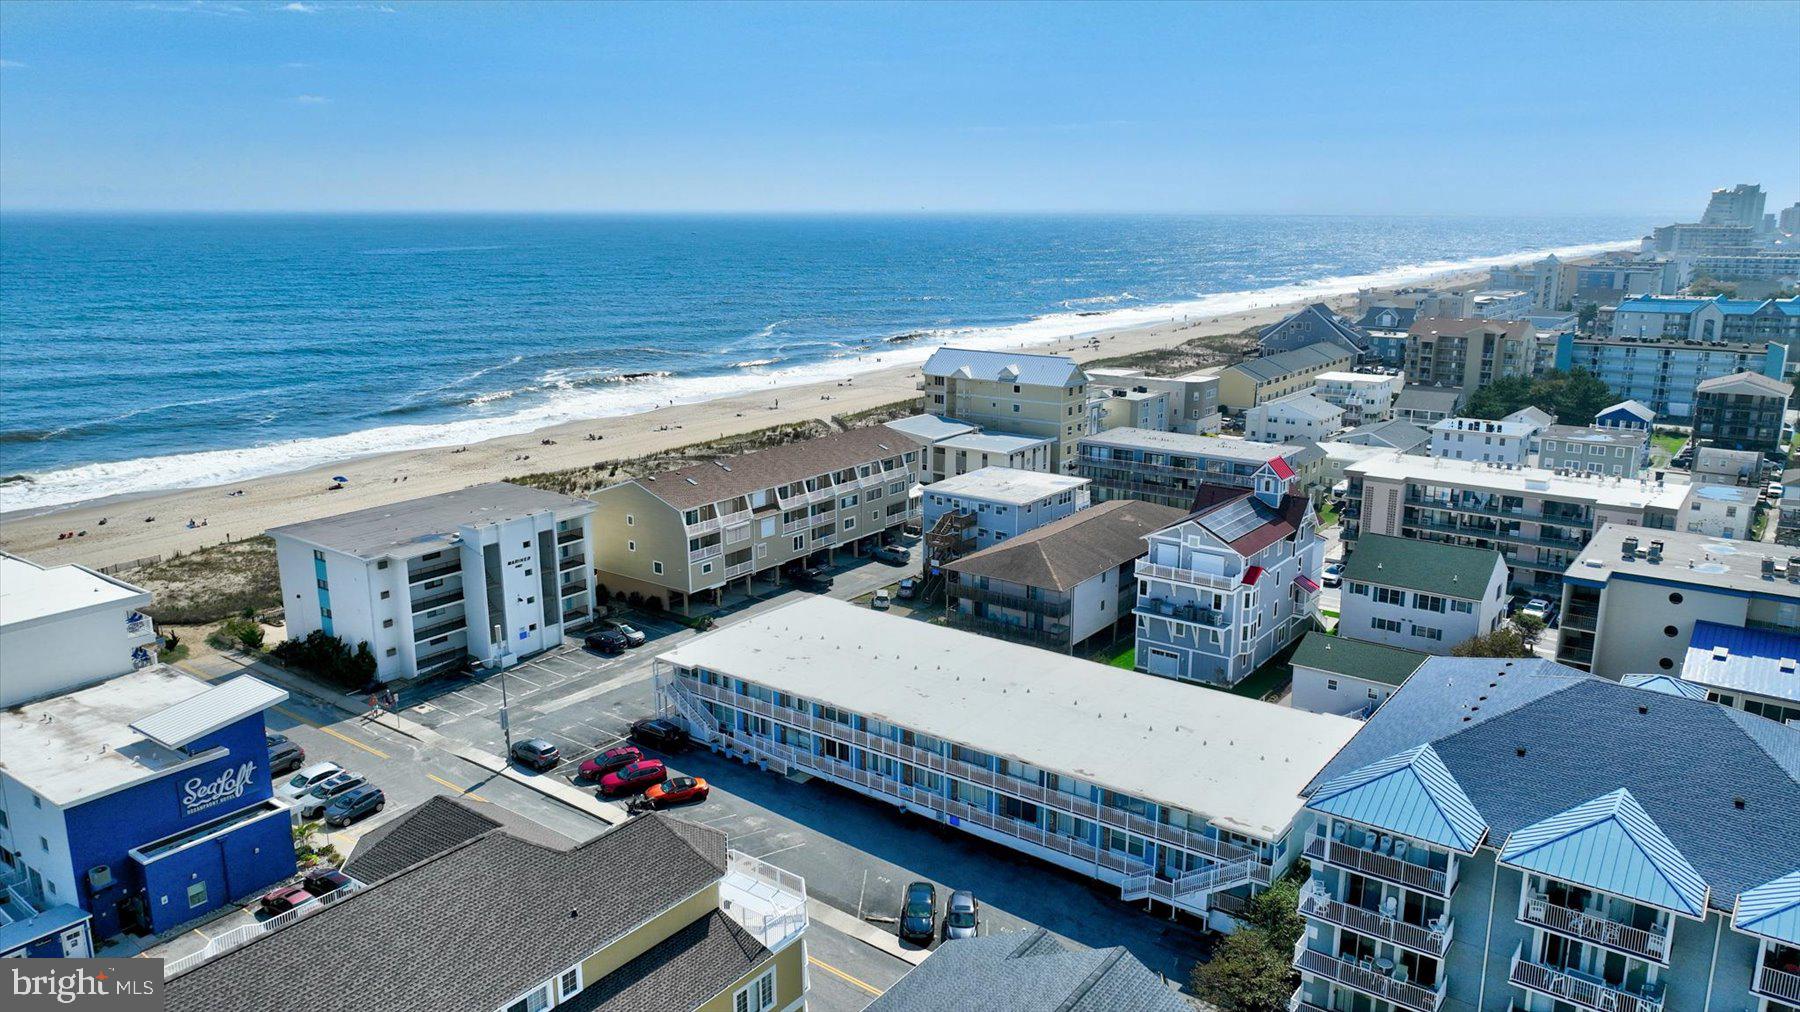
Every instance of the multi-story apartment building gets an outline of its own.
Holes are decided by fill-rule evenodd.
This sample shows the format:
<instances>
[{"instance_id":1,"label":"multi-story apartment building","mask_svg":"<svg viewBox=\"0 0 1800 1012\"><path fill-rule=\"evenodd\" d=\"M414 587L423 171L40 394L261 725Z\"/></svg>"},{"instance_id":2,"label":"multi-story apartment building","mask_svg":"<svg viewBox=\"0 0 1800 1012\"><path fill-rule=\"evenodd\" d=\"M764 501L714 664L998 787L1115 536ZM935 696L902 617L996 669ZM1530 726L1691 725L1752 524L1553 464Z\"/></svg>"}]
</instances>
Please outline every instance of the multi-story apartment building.
<instances>
[{"instance_id":1,"label":"multi-story apartment building","mask_svg":"<svg viewBox=\"0 0 1800 1012\"><path fill-rule=\"evenodd\" d=\"M1787 430L1785 418L1793 388L1789 383L1748 371L1702 381L1695 389L1696 403L1693 430L1694 437L1728 449L1780 452Z\"/></svg>"},{"instance_id":2,"label":"multi-story apartment building","mask_svg":"<svg viewBox=\"0 0 1800 1012\"><path fill-rule=\"evenodd\" d=\"M800 1012L808 997L806 884L800 877L728 847L724 832L654 813L628 820L577 846L515 818L508 825L458 800L436 797L377 831L373 845L360 845L349 867L380 870L381 876L343 901L293 912L292 923L273 926L209 961L172 963L162 992L169 1012L216 1012L228 1009L329 1012L374 1009L470 1009L524 1012L654 1009L705 1012ZM380 972L369 972L379 954Z\"/></svg>"},{"instance_id":3,"label":"multi-story apartment building","mask_svg":"<svg viewBox=\"0 0 1800 1012\"><path fill-rule=\"evenodd\" d=\"M1603 524L1615 523L1672 531L1691 491L1687 485L1586 476L1568 476L1545 470L1403 456L1372 460L1346 468L1349 485L1343 538L1352 541L1363 534L1392 535L1498 550L1508 563L1514 593L1556 593L1568 566Z\"/></svg>"},{"instance_id":4,"label":"multi-story apartment building","mask_svg":"<svg viewBox=\"0 0 1800 1012\"><path fill-rule=\"evenodd\" d=\"M1459 387L1431 386L1409 383L1403 387L1395 402L1395 418L1425 428L1455 415L1462 402L1463 389Z\"/></svg>"},{"instance_id":5,"label":"multi-story apartment building","mask_svg":"<svg viewBox=\"0 0 1800 1012\"><path fill-rule=\"evenodd\" d=\"M1732 187L1716 189L1711 193L1708 204L1700 219L1700 224L1711 226L1738 226L1752 228L1761 228L1767 196L1758 184L1738 184Z\"/></svg>"},{"instance_id":6,"label":"multi-story apartment building","mask_svg":"<svg viewBox=\"0 0 1800 1012\"><path fill-rule=\"evenodd\" d=\"M1506 616L1508 572L1503 557L1496 551L1400 537L1364 534L1348 554L1342 576L1341 612L1337 629L1339 637L1373 642L1435 654L1448 654L1456 645L1498 629Z\"/></svg>"},{"instance_id":7,"label":"multi-story apartment building","mask_svg":"<svg viewBox=\"0 0 1800 1012\"><path fill-rule=\"evenodd\" d=\"M1537 345L1536 330L1527 322L1429 317L1417 319L1409 330L1405 375L1410 383L1452 387L1472 391L1504 377L1530 377L1534 370Z\"/></svg>"},{"instance_id":8,"label":"multi-story apartment building","mask_svg":"<svg viewBox=\"0 0 1800 1012\"><path fill-rule=\"evenodd\" d=\"M927 571L975 551L992 546L1089 507L1088 479L1075 476L990 467L929 485L923 496L922 528L925 534Z\"/></svg>"},{"instance_id":9,"label":"multi-story apartment building","mask_svg":"<svg viewBox=\"0 0 1800 1012\"><path fill-rule=\"evenodd\" d=\"M1147 428L1162 431L1175 431L1174 419L1180 408L1172 404L1172 396L1168 390L1152 389L1142 384L1122 385L1090 385L1090 433L1123 427Z\"/></svg>"},{"instance_id":10,"label":"multi-story apartment building","mask_svg":"<svg viewBox=\"0 0 1800 1012\"><path fill-rule=\"evenodd\" d=\"M1602 336L1645 340L1715 342L1758 345L1774 342L1783 345L1789 362L1800 361L1800 297L1763 300L1735 299L1720 296L1712 298L1683 297L1677 298L1644 297L1631 299L1601 310L1596 321L1596 333Z\"/></svg>"},{"instance_id":11,"label":"multi-story apartment building","mask_svg":"<svg viewBox=\"0 0 1800 1012\"><path fill-rule=\"evenodd\" d=\"M1473 293L1469 297L1470 304L1467 316L1495 321L1501 321L1521 319L1535 309L1532 292L1522 289L1497 288Z\"/></svg>"},{"instance_id":12,"label":"multi-story apartment building","mask_svg":"<svg viewBox=\"0 0 1800 1012\"><path fill-rule=\"evenodd\" d=\"M1542 313L1572 310L1582 303L1612 304L1622 298L1640 294L1673 294L1685 280L1685 274L1679 261L1619 255L1604 255L1566 260L1550 255L1537 262L1490 269L1490 286L1499 289L1522 289L1528 292L1532 310Z\"/></svg>"},{"instance_id":13,"label":"multi-story apartment building","mask_svg":"<svg viewBox=\"0 0 1800 1012\"><path fill-rule=\"evenodd\" d=\"M913 437L924 445L920 481L925 484L992 466L1050 472L1055 442L1052 438L982 432L978 427L931 415L915 415L883 424Z\"/></svg>"},{"instance_id":14,"label":"multi-story apartment building","mask_svg":"<svg viewBox=\"0 0 1800 1012\"><path fill-rule=\"evenodd\" d=\"M1522 466L1528 462L1532 443L1539 427L1533 422L1450 417L1431 425L1430 455L1435 458Z\"/></svg>"},{"instance_id":15,"label":"multi-story apartment building","mask_svg":"<svg viewBox=\"0 0 1800 1012\"><path fill-rule=\"evenodd\" d=\"M1566 332L1558 337L1556 368L1564 372L1580 368L1598 377L1614 394L1635 401L1673 424L1689 424L1693 412L1696 386L1708 379L1751 370L1778 379L1787 371L1788 353L1785 345L1778 343L1749 344L1729 342L1706 343L1684 340L1582 337Z\"/></svg>"},{"instance_id":16,"label":"multi-story apartment building","mask_svg":"<svg viewBox=\"0 0 1800 1012\"><path fill-rule=\"evenodd\" d=\"M919 524L921 513L916 498L925 452L913 436L884 426L871 426L669 471L604 488L593 495L599 508L593 517L597 578L612 593L636 592L666 598L670 607L684 607L696 595L711 594L716 600L730 582L742 579L749 588L759 576L775 581L786 564L810 562L844 548L856 553L905 526Z\"/></svg>"},{"instance_id":17,"label":"multi-story apartment building","mask_svg":"<svg viewBox=\"0 0 1800 1012\"><path fill-rule=\"evenodd\" d=\"M1087 371L1093 384L1106 386L1108 393L1121 389L1136 393L1167 393L1169 407L1167 428L1172 431L1190 434L1217 433L1221 423L1218 388L1219 380L1216 373L1196 372L1177 377L1154 377L1145 374L1144 370L1124 368L1096 368ZM1121 427L1116 423L1100 426L1104 428ZM1115 417L1112 413L1106 413L1107 420ZM1149 429L1156 426L1138 425Z\"/></svg>"},{"instance_id":18,"label":"multi-story apartment building","mask_svg":"<svg viewBox=\"0 0 1800 1012\"><path fill-rule=\"evenodd\" d=\"M1687 696L1614 683L1544 660L1432 658L1389 698L1304 792L1313 821L1304 849L1312 869L1298 906L1307 926L1293 953L1301 984L1288 1008L1301 1012L1362 1009L1403 1012L1730 1012L1791 1009L1800 985L1793 963L1799 939L1794 841L1800 833L1800 732Z\"/></svg>"},{"instance_id":19,"label":"multi-story apartment building","mask_svg":"<svg viewBox=\"0 0 1800 1012\"><path fill-rule=\"evenodd\" d=\"M1246 439L1278 444L1302 442L1316 442L1327 439L1343 428L1344 409L1315 396L1311 391L1304 391L1251 407L1245 412L1244 435Z\"/></svg>"},{"instance_id":20,"label":"multi-story apartment building","mask_svg":"<svg viewBox=\"0 0 1800 1012\"><path fill-rule=\"evenodd\" d=\"M1321 373L1347 370L1356 360L1355 354L1334 343L1320 342L1234 364L1219 373L1219 402L1222 409L1238 415L1259 404L1308 389Z\"/></svg>"},{"instance_id":21,"label":"multi-story apartment building","mask_svg":"<svg viewBox=\"0 0 1800 1012\"><path fill-rule=\"evenodd\" d=\"M375 656L379 680L422 677L475 663L498 666L561 644L565 627L587 620L592 615L593 501L496 481L443 494L270 529L276 546L288 638L299 640L319 629L353 647L366 642Z\"/></svg>"},{"instance_id":22,"label":"multi-story apartment building","mask_svg":"<svg viewBox=\"0 0 1800 1012\"><path fill-rule=\"evenodd\" d=\"M1228 928L1246 897L1280 877L1296 856L1293 821L1301 785L1354 733L1356 722L1186 686L990 637L887 615L827 597L811 597L694 638L656 659L655 692L661 711L683 720L699 743L782 774L803 773L1121 889L1121 895L1205 918L1216 928Z\"/></svg>"},{"instance_id":23,"label":"multi-story apartment building","mask_svg":"<svg viewBox=\"0 0 1800 1012\"><path fill-rule=\"evenodd\" d=\"M945 566L948 621L956 627L1068 653L1102 632L1113 632L1131 617L1136 599L1133 563L1147 551L1145 536L1181 521L1187 510L1130 500L1113 500L1085 509L957 559Z\"/></svg>"},{"instance_id":24,"label":"multi-story apartment building","mask_svg":"<svg viewBox=\"0 0 1800 1012\"><path fill-rule=\"evenodd\" d=\"M1718 538L1682 531L1646 531L1621 524L1603 527L1568 568L1564 576L1557 660L1611 679L1634 673L1678 674L1696 622L1711 621L1731 626L1800 632L1800 563L1790 557L1791 549L1755 542L1722 543Z\"/></svg>"},{"instance_id":25,"label":"multi-story apartment building","mask_svg":"<svg viewBox=\"0 0 1800 1012\"><path fill-rule=\"evenodd\" d=\"M1285 461L1275 458L1258 470L1253 489L1206 485L1195 498L1193 513L1181 522L1148 537L1148 553L1137 562L1136 668L1157 676L1224 687L1236 685L1313 626L1322 574L1323 545L1310 504Z\"/></svg>"},{"instance_id":26,"label":"multi-story apartment building","mask_svg":"<svg viewBox=\"0 0 1800 1012\"><path fill-rule=\"evenodd\" d=\"M980 426L988 431L1054 439L1052 469L1064 472L1073 456L1075 441L1088 431L1088 376L1067 356L950 348L938 348L922 367L923 378L920 384L924 412Z\"/></svg>"},{"instance_id":27,"label":"multi-story apartment building","mask_svg":"<svg viewBox=\"0 0 1800 1012\"><path fill-rule=\"evenodd\" d=\"M1357 327L1322 303L1314 303L1304 307L1278 322L1263 328L1259 335L1259 354L1266 356L1292 351L1319 343L1334 344L1355 359L1367 352L1367 337Z\"/></svg>"},{"instance_id":28,"label":"multi-story apartment building","mask_svg":"<svg viewBox=\"0 0 1800 1012\"><path fill-rule=\"evenodd\" d=\"M92 684L152 663L159 638L151 619L140 610L151 604L152 595L143 589L85 567L72 565L46 567L0 551L0 672L0 709Z\"/></svg>"},{"instance_id":29,"label":"multi-story apartment building","mask_svg":"<svg viewBox=\"0 0 1800 1012\"><path fill-rule=\"evenodd\" d=\"M1704 254L1692 258L1692 266L1695 272L1702 272L1716 279L1738 281L1791 282L1800 275L1800 250L1776 250L1772 249L1754 252Z\"/></svg>"},{"instance_id":30,"label":"multi-story apartment building","mask_svg":"<svg viewBox=\"0 0 1800 1012\"><path fill-rule=\"evenodd\" d=\"M1800 675L1795 672L1800 653L1800 634L1763 628L1747 628L1701 620L1695 623L1681 669L1681 680L1698 688L1703 697L1782 724L1793 722L1800 728Z\"/></svg>"},{"instance_id":31,"label":"multi-story apartment building","mask_svg":"<svg viewBox=\"0 0 1800 1012\"><path fill-rule=\"evenodd\" d=\"M1247 440L1128 429L1119 429L1086 437L1080 442L1076 473L1091 480L1095 501L1128 498L1183 508L1189 507L1202 484L1252 487L1257 473L1268 460L1281 459L1305 478L1304 456L1321 460L1324 454L1294 445L1280 445Z\"/></svg>"},{"instance_id":32,"label":"multi-story apartment building","mask_svg":"<svg viewBox=\"0 0 1800 1012\"><path fill-rule=\"evenodd\" d=\"M1650 430L1643 428L1606 427L1588 427L1549 425L1535 435L1535 466L1550 471L1570 470L1636 479L1648 460Z\"/></svg>"},{"instance_id":33,"label":"multi-story apartment building","mask_svg":"<svg viewBox=\"0 0 1800 1012\"><path fill-rule=\"evenodd\" d=\"M1762 488L1736 485L1701 485L1693 485L1678 522L1681 530L1727 540L1746 539L1762 494Z\"/></svg>"},{"instance_id":34,"label":"multi-story apartment building","mask_svg":"<svg viewBox=\"0 0 1800 1012\"><path fill-rule=\"evenodd\" d=\"M1289 705L1309 712L1338 714L1365 719L1431 656L1422 652L1334 635L1321 631L1307 632L1290 658L1292 670L1292 692Z\"/></svg>"},{"instance_id":35,"label":"multi-story apartment building","mask_svg":"<svg viewBox=\"0 0 1800 1012\"><path fill-rule=\"evenodd\" d=\"M1646 254L1681 257L1688 257L1713 253L1736 253L1756 248L1759 242L1759 228L1741 225L1711 225L1699 223L1677 223L1657 227L1639 243L1641 251Z\"/></svg>"},{"instance_id":36,"label":"multi-story apartment building","mask_svg":"<svg viewBox=\"0 0 1800 1012\"><path fill-rule=\"evenodd\" d=\"M1394 416L1394 404L1404 386L1404 376L1396 373L1355 372L1333 371L1316 376L1312 394L1318 398L1343 409L1342 425L1351 428L1391 420Z\"/></svg>"}]
</instances>

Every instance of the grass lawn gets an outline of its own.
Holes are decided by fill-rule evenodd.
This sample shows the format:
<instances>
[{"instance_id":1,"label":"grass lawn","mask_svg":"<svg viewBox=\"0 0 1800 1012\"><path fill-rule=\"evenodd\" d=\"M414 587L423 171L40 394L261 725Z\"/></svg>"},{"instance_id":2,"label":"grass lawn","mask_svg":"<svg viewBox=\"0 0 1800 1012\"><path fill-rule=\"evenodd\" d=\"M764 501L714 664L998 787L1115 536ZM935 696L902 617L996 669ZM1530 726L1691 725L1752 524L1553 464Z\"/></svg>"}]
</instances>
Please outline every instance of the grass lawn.
<instances>
[{"instance_id":1,"label":"grass lawn","mask_svg":"<svg viewBox=\"0 0 1800 1012\"><path fill-rule=\"evenodd\" d=\"M1291 656L1297 649L1300 641L1296 639L1294 643L1285 648L1247 678L1229 690L1235 694L1255 699L1273 700L1278 698L1292 682Z\"/></svg>"},{"instance_id":2,"label":"grass lawn","mask_svg":"<svg viewBox=\"0 0 1800 1012\"><path fill-rule=\"evenodd\" d=\"M1135 640L1118 645L1112 649L1112 654L1104 663L1127 670L1135 670Z\"/></svg>"},{"instance_id":3,"label":"grass lawn","mask_svg":"<svg viewBox=\"0 0 1800 1012\"><path fill-rule=\"evenodd\" d=\"M1319 522L1321 526L1327 528L1336 526L1340 518L1339 512L1330 504L1326 504L1321 509L1319 513Z\"/></svg>"},{"instance_id":4,"label":"grass lawn","mask_svg":"<svg viewBox=\"0 0 1800 1012\"><path fill-rule=\"evenodd\" d=\"M1687 441L1685 436L1671 434L1657 434L1652 436L1653 447L1661 450L1671 457L1680 451Z\"/></svg>"}]
</instances>

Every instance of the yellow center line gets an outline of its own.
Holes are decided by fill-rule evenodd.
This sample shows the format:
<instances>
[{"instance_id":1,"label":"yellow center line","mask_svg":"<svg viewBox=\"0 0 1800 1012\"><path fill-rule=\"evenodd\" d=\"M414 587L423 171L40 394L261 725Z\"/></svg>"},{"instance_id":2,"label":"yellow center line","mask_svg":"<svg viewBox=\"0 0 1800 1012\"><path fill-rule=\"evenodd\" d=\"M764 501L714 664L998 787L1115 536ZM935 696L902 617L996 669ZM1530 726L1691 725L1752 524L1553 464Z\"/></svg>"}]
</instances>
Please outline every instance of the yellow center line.
<instances>
[{"instance_id":1,"label":"yellow center line","mask_svg":"<svg viewBox=\"0 0 1800 1012\"><path fill-rule=\"evenodd\" d=\"M388 754L356 740L329 727L319 725L318 730L337 738L351 745L383 759L391 759Z\"/></svg>"},{"instance_id":2,"label":"yellow center line","mask_svg":"<svg viewBox=\"0 0 1800 1012\"><path fill-rule=\"evenodd\" d=\"M878 996L882 994L881 990L809 954L808 961L829 973L859 988L872 995Z\"/></svg>"},{"instance_id":3,"label":"yellow center line","mask_svg":"<svg viewBox=\"0 0 1800 1012\"><path fill-rule=\"evenodd\" d=\"M471 789L462 788L435 775L427 774L428 778L439 784L472 800L485 803L486 799L474 794Z\"/></svg>"},{"instance_id":4,"label":"yellow center line","mask_svg":"<svg viewBox=\"0 0 1800 1012\"><path fill-rule=\"evenodd\" d=\"M300 714L285 707L277 705L270 708L273 710L297 722L314 727L321 727L316 722Z\"/></svg>"}]
</instances>

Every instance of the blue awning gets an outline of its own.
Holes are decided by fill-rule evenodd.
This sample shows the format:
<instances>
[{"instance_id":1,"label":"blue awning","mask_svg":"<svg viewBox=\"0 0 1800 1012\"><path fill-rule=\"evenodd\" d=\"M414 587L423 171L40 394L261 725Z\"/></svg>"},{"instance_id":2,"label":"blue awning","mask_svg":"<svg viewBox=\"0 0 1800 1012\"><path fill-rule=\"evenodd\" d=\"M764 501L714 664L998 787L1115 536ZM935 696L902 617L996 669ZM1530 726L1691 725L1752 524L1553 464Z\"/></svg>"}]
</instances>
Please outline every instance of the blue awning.
<instances>
[{"instance_id":1,"label":"blue awning","mask_svg":"<svg viewBox=\"0 0 1800 1012\"><path fill-rule=\"evenodd\" d=\"M1732 924L1737 930L1800 948L1800 869L1738 895Z\"/></svg>"},{"instance_id":2,"label":"blue awning","mask_svg":"<svg viewBox=\"0 0 1800 1012\"><path fill-rule=\"evenodd\" d=\"M1627 789L1619 789L1514 832L1502 848L1499 860L1502 864L1560 879L1699 919L1705 916L1709 885L1656 824Z\"/></svg>"},{"instance_id":3,"label":"blue awning","mask_svg":"<svg viewBox=\"0 0 1800 1012\"><path fill-rule=\"evenodd\" d=\"M1361 768L1320 786L1308 803L1308 808L1468 854L1473 853L1487 833L1487 823L1432 747L1428 744Z\"/></svg>"}]
</instances>

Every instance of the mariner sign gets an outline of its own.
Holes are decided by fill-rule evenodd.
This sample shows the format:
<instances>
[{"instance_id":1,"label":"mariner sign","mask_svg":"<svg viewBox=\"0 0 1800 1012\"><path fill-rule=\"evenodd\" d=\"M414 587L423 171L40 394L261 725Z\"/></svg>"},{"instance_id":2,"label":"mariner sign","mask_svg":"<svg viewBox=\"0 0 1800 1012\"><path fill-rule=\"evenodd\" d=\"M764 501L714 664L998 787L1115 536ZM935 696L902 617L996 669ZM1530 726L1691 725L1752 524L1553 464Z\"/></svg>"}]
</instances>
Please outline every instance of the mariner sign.
<instances>
[{"instance_id":1,"label":"mariner sign","mask_svg":"<svg viewBox=\"0 0 1800 1012\"><path fill-rule=\"evenodd\" d=\"M249 786L254 768L254 762L245 762L234 769L226 768L209 781L197 776L189 779L184 783L181 803L183 815L193 815L242 797Z\"/></svg>"}]
</instances>

